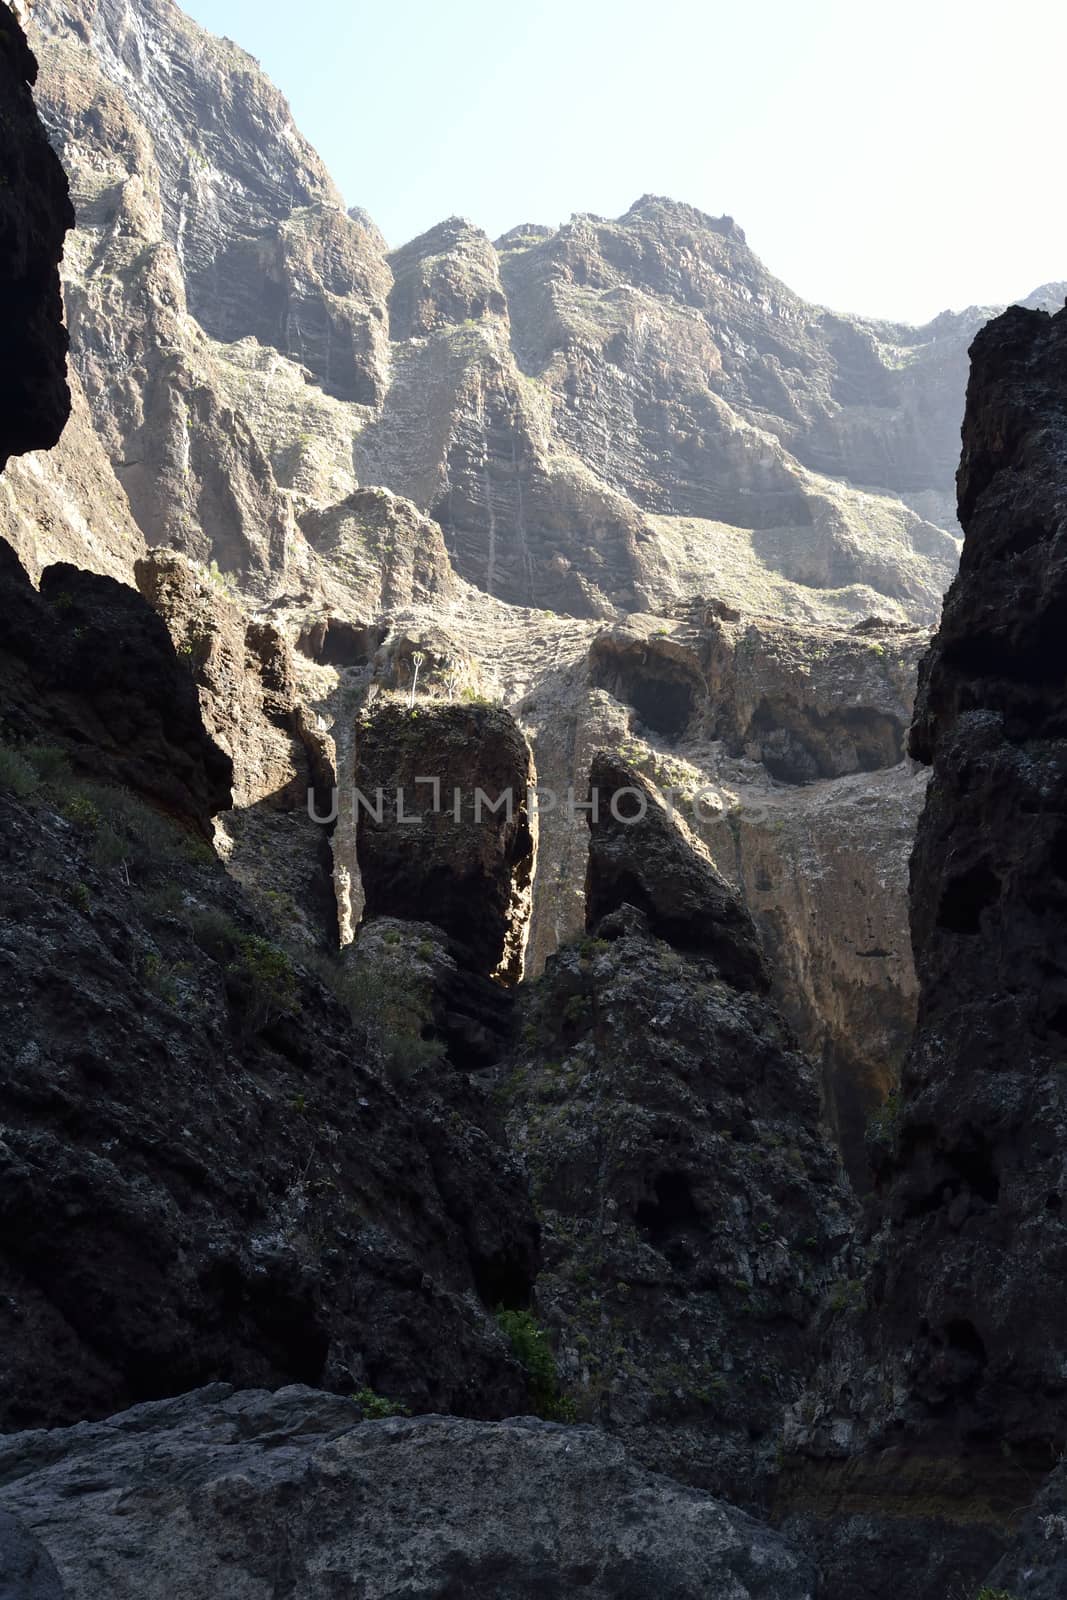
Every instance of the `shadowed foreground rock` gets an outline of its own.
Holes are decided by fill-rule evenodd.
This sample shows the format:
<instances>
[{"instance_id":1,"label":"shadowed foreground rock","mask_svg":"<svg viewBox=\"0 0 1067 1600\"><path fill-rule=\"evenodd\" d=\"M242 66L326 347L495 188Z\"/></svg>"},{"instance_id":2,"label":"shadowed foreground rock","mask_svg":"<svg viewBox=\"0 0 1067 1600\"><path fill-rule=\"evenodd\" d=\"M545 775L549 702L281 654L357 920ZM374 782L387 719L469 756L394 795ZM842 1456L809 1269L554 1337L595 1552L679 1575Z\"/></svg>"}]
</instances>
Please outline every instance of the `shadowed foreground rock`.
<instances>
[{"instance_id":1,"label":"shadowed foreground rock","mask_svg":"<svg viewBox=\"0 0 1067 1600\"><path fill-rule=\"evenodd\" d=\"M920 991L917 1029L891 1128L882 1220L866 1279L866 1310L834 1332L827 1390L795 1419L798 1443L823 1459L791 1480L794 1502L819 1518L839 1560L840 1595L933 1599L982 1580L1067 1441L1067 1336L1061 1291L1067 1259L1067 1095L1063 1068L1067 1021L1067 571L1067 317L1015 307L987 326L974 342L958 489L966 539L960 572L946 600L943 623L922 672L911 751L933 768L912 862L911 919ZM872 1576L857 1571L854 1536L838 1518L846 1510L862 1525L864 1544L884 1552Z\"/></svg>"},{"instance_id":2,"label":"shadowed foreground rock","mask_svg":"<svg viewBox=\"0 0 1067 1600\"><path fill-rule=\"evenodd\" d=\"M635 772L603 754L592 766L605 823L589 822L592 935L562 948L520 997L518 1046L499 1077L511 1137L525 1161L545 1240L536 1304L556 1335L561 1378L578 1415L615 1432L644 1464L757 1510L768 1502L785 1403L814 1371L816 1347L809 1335L824 1295L845 1292L834 1281L834 1259L850 1232L850 1198L837 1158L820 1125L815 1074L764 994L755 932L732 887L690 847L650 796L646 821L629 826L611 821L609 798L648 794ZM649 924L679 931L681 949L654 935Z\"/></svg>"},{"instance_id":3,"label":"shadowed foreground rock","mask_svg":"<svg viewBox=\"0 0 1067 1600\"><path fill-rule=\"evenodd\" d=\"M63 1589L53 1562L44 1547L21 1521L7 1513L0 1512L0 1600L63 1600Z\"/></svg>"},{"instance_id":4,"label":"shadowed foreground rock","mask_svg":"<svg viewBox=\"0 0 1067 1600\"><path fill-rule=\"evenodd\" d=\"M602 1600L813 1600L814 1572L778 1535L717 1501L645 1472L630 1461L619 1444L593 1430L558 1426L526 1418L488 1426L440 1416L360 1422L356 1404L301 1388L235 1394L221 1385L179 1399L138 1408L97 1426L13 1438L0 1448L0 1504L15 1511L43 1540L60 1569L71 1600L273 1600L284 1592L310 1600L386 1600L403 1592L427 1600L558 1600L577 1595Z\"/></svg>"},{"instance_id":5,"label":"shadowed foreground rock","mask_svg":"<svg viewBox=\"0 0 1067 1600\"><path fill-rule=\"evenodd\" d=\"M5 621L0 647L0 730L6 740L57 745L65 750L73 765L94 779L122 785L208 839L213 815L230 804L231 761L204 730L193 680L176 655L164 624L138 593L110 578L60 563L42 573L40 592L35 591L12 550L0 542L0 607Z\"/></svg>"}]
</instances>

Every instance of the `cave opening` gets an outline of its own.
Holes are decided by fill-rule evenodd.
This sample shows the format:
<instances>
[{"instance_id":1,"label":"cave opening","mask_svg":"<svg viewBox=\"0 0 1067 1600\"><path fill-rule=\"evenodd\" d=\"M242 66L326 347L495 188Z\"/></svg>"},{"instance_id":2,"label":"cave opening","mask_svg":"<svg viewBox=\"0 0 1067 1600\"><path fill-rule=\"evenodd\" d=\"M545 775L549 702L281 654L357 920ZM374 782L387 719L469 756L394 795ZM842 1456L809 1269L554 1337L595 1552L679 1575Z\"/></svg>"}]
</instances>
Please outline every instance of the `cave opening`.
<instances>
[{"instance_id":1,"label":"cave opening","mask_svg":"<svg viewBox=\"0 0 1067 1600\"><path fill-rule=\"evenodd\" d=\"M699 1213L693 1197L690 1181L685 1174L673 1170L658 1174L653 1183L654 1199L648 1198L641 1201L635 1210L635 1223L645 1230L653 1244L661 1244L681 1229L699 1220Z\"/></svg>"},{"instance_id":2,"label":"cave opening","mask_svg":"<svg viewBox=\"0 0 1067 1600\"><path fill-rule=\"evenodd\" d=\"M302 653L318 663L339 668L368 666L373 659L387 632L384 627L361 624L327 616L305 626L298 637L297 644Z\"/></svg>"},{"instance_id":3,"label":"cave opening","mask_svg":"<svg viewBox=\"0 0 1067 1600\"><path fill-rule=\"evenodd\" d=\"M1001 891L1000 880L987 861L983 860L950 879L943 892L937 914L937 925L947 931L966 936L979 934L982 913L999 899Z\"/></svg>"},{"instance_id":4,"label":"cave opening","mask_svg":"<svg viewBox=\"0 0 1067 1600\"><path fill-rule=\"evenodd\" d=\"M682 668L664 659L628 653L620 656L614 652L593 652L591 678L594 687L606 689L617 699L630 706L650 732L674 744L685 735L693 719L697 704L698 681Z\"/></svg>"}]
</instances>

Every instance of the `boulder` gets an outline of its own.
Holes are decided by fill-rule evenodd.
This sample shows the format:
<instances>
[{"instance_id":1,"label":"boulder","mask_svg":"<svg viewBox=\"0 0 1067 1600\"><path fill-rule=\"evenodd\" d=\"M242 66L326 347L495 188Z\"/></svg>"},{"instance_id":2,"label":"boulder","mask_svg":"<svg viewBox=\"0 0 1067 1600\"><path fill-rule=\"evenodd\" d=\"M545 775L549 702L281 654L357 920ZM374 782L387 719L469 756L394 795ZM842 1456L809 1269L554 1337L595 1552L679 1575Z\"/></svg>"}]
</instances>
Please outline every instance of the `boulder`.
<instances>
[{"instance_id":1,"label":"boulder","mask_svg":"<svg viewBox=\"0 0 1067 1600\"><path fill-rule=\"evenodd\" d=\"M272 1600L282 1591L320 1600L347 1594L382 1600L404 1591L431 1600L562 1600L581 1595L590 1600L709 1600L813 1600L816 1578L810 1564L767 1527L722 1503L644 1471L600 1431L521 1418L490 1425L437 1416L361 1420L358 1404L303 1388L235 1393L222 1384L172 1401L136 1408L103 1424L12 1439L0 1448L0 1505L13 1508L45 1542L66 1583L69 1600L213 1600Z\"/></svg>"}]
</instances>

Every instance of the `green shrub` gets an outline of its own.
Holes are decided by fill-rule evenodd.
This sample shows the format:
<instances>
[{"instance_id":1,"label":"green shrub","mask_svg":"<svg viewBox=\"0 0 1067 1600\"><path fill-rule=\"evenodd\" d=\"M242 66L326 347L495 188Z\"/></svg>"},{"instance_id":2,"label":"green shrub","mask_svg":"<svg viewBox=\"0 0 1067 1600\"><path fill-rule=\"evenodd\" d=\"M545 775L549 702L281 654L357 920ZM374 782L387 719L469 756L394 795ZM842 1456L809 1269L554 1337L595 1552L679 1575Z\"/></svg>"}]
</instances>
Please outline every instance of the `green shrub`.
<instances>
[{"instance_id":1,"label":"green shrub","mask_svg":"<svg viewBox=\"0 0 1067 1600\"><path fill-rule=\"evenodd\" d=\"M835 1312L858 1312L864 1310L866 1303L866 1296L863 1284L860 1280L842 1278L832 1286L829 1297L829 1308Z\"/></svg>"},{"instance_id":2,"label":"green shrub","mask_svg":"<svg viewBox=\"0 0 1067 1600\"><path fill-rule=\"evenodd\" d=\"M514 1355L525 1370L530 1402L535 1414L548 1420L571 1421L574 1416L573 1402L560 1394L558 1372L547 1334L528 1311L498 1307L496 1314L497 1324L509 1342Z\"/></svg>"},{"instance_id":3,"label":"green shrub","mask_svg":"<svg viewBox=\"0 0 1067 1600\"><path fill-rule=\"evenodd\" d=\"M68 754L58 746L32 744L24 747L22 754L32 767L43 784L51 787L69 782L71 778L71 770Z\"/></svg>"},{"instance_id":4,"label":"green shrub","mask_svg":"<svg viewBox=\"0 0 1067 1600\"><path fill-rule=\"evenodd\" d=\"M85 883L79 881L70 885L67 892L67 899L74 908L83 914L88 914L91 906L90 892Z\"/></svg>"},{"instance_id":5,"label":"green shrub","mask_svg":"<svg viewBox=\"0 0 1067 1600\"><path fill-rule=\"evenodd\" d=\"M369 1387L364 1387L351 1396L352 1400L360 1406L365 1419L379 1419L397 1416L410 1416L410 1410L403 1405L377 1393Z\"/></svg>"},{"instance_id":6,"label":"green shrub","mask_svg":"<svg viewBox=\"0 0 1067 1600\"><path fill-rule=\"evenodd\" d=\"M892 1091L884 1103L873 1112L868 1119L866 1127L866 1137L870 1142L891 1147L895 1144L901 1113L901 1099L899 1091Z\"/></svg>"},{"instance_id":7,"label":"green shrub","mask_svg":"<svg viewBox=\"0 0 1067 1600\"><path fill-rule=\"evenodd\" d=\"M402 1080L440 1060L446 1051L441 1040L423 1037L431 1019L432 1006L429 985L401 958L394 960L387 953L384 958L368 957L342 970L335 991L347 1008L354 1024L361 1030L367 1046L377 1054L389 1076ZM395 949L400 937L396 930L388 930L384 940L390 951Z\"/></svg>"},{"instance_id":8,"label":"green shrub","mask_svg":"<svg viewBox=\"0 0 1067 1600\"><path fill-rule=\"evenodd\" d=\"M36 773L31 765L21 753L9 747L0 747L0 789L20 799L27 799L37 790L39 781Z\"/></svg>"},{"instance_id":9,"label":"green shrub","mask_svg":"<svg viewBox=\"0 0 1067 1600\"><path fill-rule=\"evenodd\" d=\"M141 978L146 986L169 1004L173 1004L177 998L177 990L172 971L166 967L161 957L155 952L148 952L142 959L140 967Z\"/></svg>"},{"instance_id":10,"label":"green shrub","mask_svg":"<svg viewBox=\"0 0 1067 1600\"><path fill-rule=\"evenodd\" d=\"M194 940L203 952L221 963L230 961L236 954L241 937L241 931L230 914L213 907L194 909L189 915L188 922Z\"/></svg>"},{"instance_id":11,"label":"green shrub","mask_svg":"<svg viewBox=\"0 0 1067 1600\"><path fill-rule=\"evenodd\" d=\"M61 807L62 815L79 831L87 833L95 833L100 826L102 818L99 808L87 793L75 791L68 796Z\"/></svg>"},{"instance_id":12,"label":"green shrub","mask_svg":"<svg viewBox=\"0 0 1067 1600\"><path fill-rule=\"evenodd\" d=\"M299 987L292 961L283 949L256 935L240 935L237 944L237 953L228 970L247 992L249 1017L254 1025L262 1025L276 1016L299 1010Z\"/></svg>"}]
</instances>

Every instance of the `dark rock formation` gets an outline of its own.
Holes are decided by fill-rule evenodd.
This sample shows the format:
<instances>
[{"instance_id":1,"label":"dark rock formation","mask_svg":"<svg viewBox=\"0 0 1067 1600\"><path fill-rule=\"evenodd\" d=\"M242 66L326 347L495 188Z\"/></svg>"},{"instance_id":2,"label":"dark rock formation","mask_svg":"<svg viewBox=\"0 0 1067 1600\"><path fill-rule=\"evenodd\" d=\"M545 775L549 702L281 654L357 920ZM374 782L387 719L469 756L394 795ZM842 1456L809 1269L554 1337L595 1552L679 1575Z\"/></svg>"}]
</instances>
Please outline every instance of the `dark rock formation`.
<instances>
[{"instance_id":1,"label":"dark rock formation","mask_svg":"<svg viewBox=\"0 0 1067 1600\"><path fill-rule=\"evenodd\" d=\"M48 142L34 106L31 89L37 78L37 64L16 16L6 4L0 3L0 127L3 136L0 175L0 373L0 472L11 455L54 446L70 412L70 395L66 380L67 337L63 324L59 270L65 235L75 222L66 177Z\"/></svg>"},{"instance_id":2,"label":"dark rock formation","mask_svg":"<svg viewBox=\"0 0 1067 1600\"><path fill-rule=\"evenodd\" d=\"M239 1591L248 1600L274 1600L281 1582L309 1600L326 1600L346 1591L374 1600L396 1595L398 1577L426 1600L495 1600L504 1595L559 1600L580 1594L592 1600L699 1600L726 1593L734 1600L811 1600L816 1580L811 1566L778 1536L735 1510L642 1471L614 1441L593 1430L566 1428L526 1418L490 1425L439 1417L361 1421L357 1404L299 1387L237 1394L219 1384L173 1401L137 1407L103 1425L13 1439L0 1452L0 1505L15 1508L53 1553L71 1600L171 1600L177 1585L190 1600L220 1600ZM119 1503L123 1534L115 1535Z\"/></svg>"},{"instance_id":3,"label":"dark rock formation","mask_svg":"<svg viewBox=\"0 0 1067 1600\"><path fill-rule=\"evenodd\" d=\"M230 803L231 761L205 733L193 681L176 656L165 626L138 594L111 579L61 564L46 569L37 593L8 547L0 544L0 602L5 620L0 659L3 692L2 727L7 740L59 745L84 775L124 786L205 837L211 837L211 817Z\"/></svg>"},{"instance_id":4,"label":"dark rock formation","mask_svg":"<svg viewBox=\"0 0 1067 1600\"><path fill-rule=\"evenodd\" d=\"M536 1301L557 1340L561 1378L577 1412L618 1433L645 1463L750 1506L765 1504L773 1481L782 1409L814 1367L815 1346L809 1335L850 1228L850 1200L835 1154L821 1131L816 1077L761 992L765 979L752 925L733 890L688 845L651 798L647 819L636 825L590 822L591 936L561 950L519 1002L519 1047L498 1073L510 1132L527 1165L546 1242ZM604 809L648 791L634 773L601 755L592 769Z\"/></svg>"},{"instance_id":5,"label":"dark rock formation","mask_svg":"<svg viewBox=\"0 0 1067 1600\"><path fill-rule=\"evenodd\" d=\"M64 1600L64 1590L54 1564L44 1547L20 1520L5 1512L0 1512L0 1597L4 1600Z\"/></svg>"},{"instance_id":6,"label":"dark rock formation","mask_svg":"<svg viewBox=\"0 0 1067 1600\"><path fill-rule=\"evenodd\" d=\"M446 932L461 964L475 972L514 981L521 977L534 849L526 797L532 774L529 749L510 713L486 706L421 702L413 708L394 702L366 713L357 729L355 784L359 797L358 851L368 919L383 915L432 922Z\"/></svg>"},{"instance_id":7,"label":"dark rock formation","mask_svg":"<svg viewBox=\"0 0 1067 1600\"><path fill-rule=\"evenodd\" d=\"M460 1075L410 1077L398 1092L337 996L268 937L221 866L200 861L167 826L117 791L46 777L33 784L34 749L19 758L5 752L3 809L0 927L2 1183L0 1187L0 1328L5 1370L0 1423L7 1427L71 1422L222 1376L244 1384L301 1380L349 1391L367 1384L412 1406L500 1415L521 1405L525 1386L488 1314L499 1302L522 1303L536 1266L536 1233L520 1176L499 1142L489 1108ZM363 993L359 1016L374 1017L375 995Z\"/></svg>"},{"instance_id":8,"label":"dark rock formation","mask_svg":"<svg viewBox=\"0 0 1067 1600\"><path fill-rule=\"evenodd\" d=\"M766 991L769 982L754 926L736 890L718 872L712 862L692 847L644 780L618 759L602 751L594 760L590 777L590 841L586 888L586 926L594 933L603 918L629 904L646 915L651 933L678 948L711 960L724 980L739 990Z\"/></svg>"},{"instance_id":9,"label":"dark rock formation","mask_svg":"<svg viewBox=\"0 0 1067 1600\"><path fill-rule=\"evenodd\" d=\"M933 771L912 865L912 928L920 985L919 1019L883 1161L884 1218L867 1281L869 1311L837 1346L837 1378L797 1435L824 1463L801 1477L803 1502L817 1511L849 1504L873 1520L890 1551L903 1514L915 1530L940 1518L928 1562L915 1562L903 1583L899 1559L884 1582L846 1574L854 1555L838 1549L843 1595L940 1596L948 1580L977 1583L1067 1438L1067 1348L1059 1295L1067 1239L1061 1219L1067 1127L1062 1069L1067 963L1062 934L1067 903L1067 733L1062 702L1067 672L1067 568L1060 549L1067 518L1067 316L1014 308L992 323L974 341L958 498L966 536L961 572L947 598L942 627L924 667L911 748Z\"/></svg>"},{"instance_id":10,"label":"dark rock formation","mask_svg":"<svg viewBox=\"0 0 1067 1600\"><path fill-rule=\"evenodd\" d=\"M1060 1600L1067 1591L1067 1486L1063 1464L1059 1464L1049 1477L1024 1517L1005 1554L986 1578L979 1595L987 1600Z\"/></svg>"}]
</instances>

